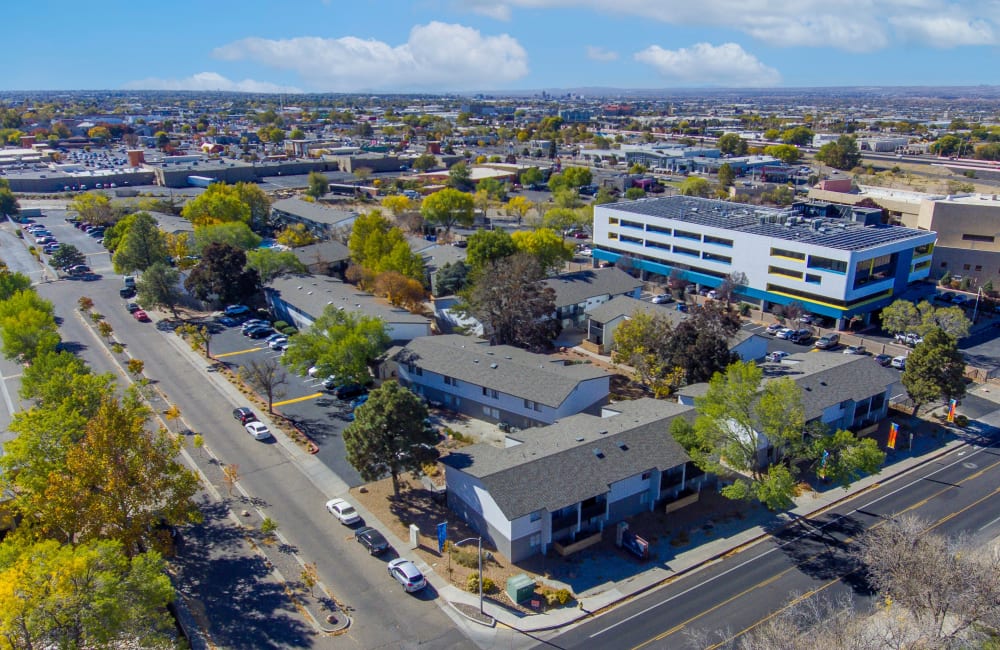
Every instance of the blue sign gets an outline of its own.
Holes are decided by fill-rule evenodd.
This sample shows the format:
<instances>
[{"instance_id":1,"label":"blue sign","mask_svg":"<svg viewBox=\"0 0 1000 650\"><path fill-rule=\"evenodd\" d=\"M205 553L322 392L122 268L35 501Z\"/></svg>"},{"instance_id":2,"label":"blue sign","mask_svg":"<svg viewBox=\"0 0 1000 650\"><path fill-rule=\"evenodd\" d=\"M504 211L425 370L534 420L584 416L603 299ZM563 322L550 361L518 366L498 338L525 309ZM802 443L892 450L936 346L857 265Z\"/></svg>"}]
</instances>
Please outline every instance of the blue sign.
<instances>
[{"instance_id":1,"label":"blue sign","mask_svg":"<svg viewBox=\"0 0 1000 650\"><path fill-rule=\"evenodd\" d=\"M443 552L445 544L447 540L447 522L444 522L437 525L437 537L439 550L439 554Z\"/></svg>"}]
</instances>

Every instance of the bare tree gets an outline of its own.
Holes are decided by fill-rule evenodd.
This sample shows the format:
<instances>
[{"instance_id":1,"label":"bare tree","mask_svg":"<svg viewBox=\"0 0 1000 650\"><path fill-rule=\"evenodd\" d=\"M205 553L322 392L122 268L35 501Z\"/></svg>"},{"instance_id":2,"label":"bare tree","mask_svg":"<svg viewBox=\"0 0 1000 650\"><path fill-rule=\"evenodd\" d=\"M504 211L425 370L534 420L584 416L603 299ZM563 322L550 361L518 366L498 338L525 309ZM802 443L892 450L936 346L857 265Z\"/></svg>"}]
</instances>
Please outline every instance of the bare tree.
<instances>
[{"instance_id":1,"label":"bare tree","mask_svg":"<svg viewBox=\"0 0 1000 650\"><path fill-rule=\"evenodd\" d=\"M273 412L273 404L274 398L284 396L284 391L281 387L287 384L287 374L283 367L273 357L265 360L252 360L240 367L239 377L253 389L262 393L266 396L268 403L268 412Z\"/></svg>"}]
</instances>

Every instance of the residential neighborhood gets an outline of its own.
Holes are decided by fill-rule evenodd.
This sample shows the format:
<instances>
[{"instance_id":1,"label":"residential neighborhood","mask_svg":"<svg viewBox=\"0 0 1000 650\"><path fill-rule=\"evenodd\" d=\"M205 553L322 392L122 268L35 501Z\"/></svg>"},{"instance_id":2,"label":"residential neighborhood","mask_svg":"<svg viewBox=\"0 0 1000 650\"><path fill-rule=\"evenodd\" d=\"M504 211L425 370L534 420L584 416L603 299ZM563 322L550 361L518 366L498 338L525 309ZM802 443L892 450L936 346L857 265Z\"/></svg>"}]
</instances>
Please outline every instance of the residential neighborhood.
<instances>
[{"instance_id":1,"label":"residential neighborhood","mask_svg":"<svg viewBox=\"0 0 1000 650\"><path fill-rule=\"evenodd\" d=\"M1000 635L997 565L997 432L1000 428L1000 261L997 245L1000 119L994 87L872 93L864 89L641 91L337 93L158 90L0 92L0 586L0 646L253 648L398 647L770 647L785 634L800 648L829 638L834 622L855 639L880 628L887 647L993 647ZM954 599L927 625L928 589ZM83 622L74 630L57 615L63 607ZM88 619L90 599L108 610Z\"/></svg>"}]
</instances>

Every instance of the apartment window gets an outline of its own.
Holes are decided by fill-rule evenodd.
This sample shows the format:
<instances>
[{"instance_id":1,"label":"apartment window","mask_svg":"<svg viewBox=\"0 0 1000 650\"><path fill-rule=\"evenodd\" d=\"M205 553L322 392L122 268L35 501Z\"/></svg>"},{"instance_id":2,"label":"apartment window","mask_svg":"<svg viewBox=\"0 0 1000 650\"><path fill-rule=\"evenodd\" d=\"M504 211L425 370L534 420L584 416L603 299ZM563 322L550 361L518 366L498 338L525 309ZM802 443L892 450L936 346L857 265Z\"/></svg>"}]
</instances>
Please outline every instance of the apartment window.
<instances>
[{"instance_id":1,"label":"apartment window","mask_svg":"<svg viewBox=\"0 0 1000 650\"><path fill-rule=\"evenodd\" d=\"M913 265L913 271L921 270L930 267L930 260L924 260Z\"/></svg>"},{"instance_id":2,"label":"apartment window","mask_svg":"<svg viewBox=\"0 0 1000 650\"><path fill-rule=\"evenodd\" d=\"M486 416L495 419L499 420L500 416L500 412L499 409L487 406L483 406L483 411Z\"/></svg>"},{"instance_id":3,"label":"apartment window","mask_svg":"<svg viewBox=\"0 0 1000 650\"><path fill-rule=\"evenodd\" d=\"M642 223L626 220L622 220L620 226L626 228L630 228L635 229L644 230L644 227Z\"/></svg>"},{"instance_id":4,"label":"apartment window","mask_svg":"<svg viewBox=\"0 0 1000 650\"><path fill-rule=\"evenodd\" d=\"M499 394L497 390L486 388L488 387L483 387L482 390L483 395L490 398L495 399L499 399Z\"/></svg>"},{"instance_id":5,"label":"apartment window","mask_svg":"<svg viewBox=\"0 0 1000 650\"><path fill-rule=\"evenodd\" d=\"M725 264L732 264L732 258L728 256L720 255L707 252L702 252L702 259L709 261L719 262Z\"/></svg>"},{"instance_id":6,"label":"apartment window","mask_svg":"<svg viewBox=\"0 0 1000 650\"><path fill-rule=\"evenodd\" d=\"M701 241L701 235L698 233L676 229L674 231L674 236L678 238L688 239L696 241Z\"/></svg>"},{"instance_id":7,"label":"apartment window","mask_svg":"<svg viewBox=\"0 0 1000 650\"><path fill-rule=\"evenodd\" d=\"M808 260L807 267L817 269L838 273L846 273L847 269L847 262L819 256L811 255Z\"/></svg>"},{"instance_id":8,"label":"apartment window","mask_svg":"<svg viewBox=\"0 0 1000 650\"><path fill-rule=\"evenodd\" d=\"M628 243L632 243L642 245L644 241L640 238L630 236L622 234L619 238L621 242Z\"/></svg>"},{"instance_id":9,"label":"apartment window","mask_svg":"<svg viewBox=\"0 0 1000 650\"><path fill-rule=\"evenodd\" d=\"M933 244L927 244L916 247L914 250L914 256L923 256L931 253L933 249Z\"/></svg>"},{"instance_id":10,"label":"apartment window","mask_svg":"<svg viewBox=\"0 0 1000 650\"><path fill-rule=\"evenodd\" d=\"M965 241L969 241L989 243L995 243L995 236L982 235L970 234L967 233L962 235L962 239Z\"/></svg>"},{"instance_id":11,"label":"apartment window","mask_svg":"<svg viewBox=\"0 0 1000 650\"><path fill-rule=\"evenodd\" d=\"M941 262L940 264L940 268L947 268L947 262Z\"/></svg>"},{"instance_id":12,"label":"apartment window","mask_svg":"<svg viewBox=\"0 0 1000 650\"><path fill-rule=\"evenodd\" d=\"M673 248L673 252L676 254L686 255L696 257L700 257L699 251L678 246L675 245Z\"/></svg>"},{"instance_id":13,"label":"apartment window","mask_svg":"<svg viewBox=\"0 0 1000 650\"><path fill-rule=\"evenodd\" d=\"M977 272L981 272L982 270L982 265L976 265L975 267L975 271Z\"/></svg>"},{"instance_id":14,"label":"apartment window","mask_svg":"<svg viewBox=\"0 0 1000 650\"><path fill-rule=\"evenodd\" d=\"M709 243L731 248L733 247L733 240L726 239L719 237L709 235L705 235L703 239L704 243Z\"/></svg>"},{"instance_id":15,"label":"apartment window","mask_svg":"<svg viewBox=\"0 0 1000 650\"><path fill-rule=\"evenodd\" d=\"M768 266L768 273L774 275L779 275L792 278L799 280L803 279L803 274L801 271L797 271L775 266Z\"/></svg>"},{"instance_id":16,"label":"apartment window","mask_svg":"<svg viewBox=\"0 0 1000 650\"><path fill-rule=\"evenodd\" d=\"M618 233L614 232L609 232L607 237L611 240L615 240L619 239Z\"/></svg>"},{"instance_id":17,"label":"apartment window","mask_svg":"<svg viewBox=\"0 0 1000 650\"><path fill-rule=\"evenodd\" d=\"M771 257L781 257L793 259L800 261L805 261L805 254L800 252L787 250L778 248L771 248L770 253Z\"/></svg>"},{"instance_id":18,"label":"apartment window","mask_svg":"<svg viewBox=\"0 0 1000 650\"><path fill-rule=\"evenodd\" d=\"M972 270L971 269L971 265L969 264L964 264L963 266L963 270L966 271Z\"/></svg>"},{"instance_id":19,"label":"apartment window","mask_svg":"<svg viewBox=\"0 0 1000 650\"><path fill-rule=\"evenodd\" d=\"M536 548L540 546L541 542L541 533L534 533L529 538L529 544L530 548Z\"/></svg>"},{"instance_id":20,"label":"apartment window","mask_svg":"<svg viewBox=\"0 0 1000 650\"><path fill-rule=\"evenodd\" d=\"M649 248L654 248L666 251L670 251L672 247L668 244L662 243L650 240L645 240L645 246Z\"/></svg>"},{"instance_id":21,"label":"apartment window","mask_svg":"<svg viewBox=\"0 0 1000 650\"><path fill-rule=\"evenodd\" d=\"M456 386L457 388L458 383L457 379L453 378L449 376L444 376L444 383L447 385Z\"/></svg>"},{"instance_id":22,"label":"apartment window","mask_svg":"<svg viewBox=\"0 0 1000 650\"><path fill-rule=\"evenodd\" d=\"M646 229L649 232L658 233L660 234L671 235L673 231L671 228L649 224L647 224Z\"/></svg>"},{"instance_id":23,"label":"apartment window","mask_svg":"<svg viewBox=\"0 0 1000 650\"><path fill-rule=\"evenodd\" d=\"M610 220L608 221L609 225L618 225L619 223L619 219L613 217L608 219Z\"/></svg>"},{"instance_id":24,"label":"apartment window","mask_svg":"<svg viewBox=\"0 0 1000 650\"><path fill-rule=\"evenodd\" d=\"M537 411L541 411L541 406L539 403L529 400L524 400L524 407L527 409Z\"/></svg>"},{"instance_id":25,"label":"apartment window","mask_svg":"<svg viewBox=\"0 0 1000 650\"><path fill-rule=\"evenodd\" d=\"M805 276L805 280L807 283L820 284L822 280L820 276L813 274L808 274L808 272Z\"/></svg>"}]
</instances>

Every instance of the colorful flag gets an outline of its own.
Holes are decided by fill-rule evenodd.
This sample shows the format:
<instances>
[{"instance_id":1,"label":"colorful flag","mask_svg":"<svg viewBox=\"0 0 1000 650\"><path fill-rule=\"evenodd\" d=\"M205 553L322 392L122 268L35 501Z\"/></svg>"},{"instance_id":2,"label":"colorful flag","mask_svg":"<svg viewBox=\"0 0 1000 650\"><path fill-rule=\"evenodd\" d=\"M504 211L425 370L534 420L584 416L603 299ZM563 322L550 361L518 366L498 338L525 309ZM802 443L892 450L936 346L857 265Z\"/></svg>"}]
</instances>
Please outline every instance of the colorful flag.
<instances>
[{"instance_id":1,"label":"colorful flag","mask_svg":"<svg viewBox=\"0 0 1000 650\"><path fill-rule=\"evenodd\" d=\"M898 433L899 427L898 423L892 423L891 425L887 443L887 448L891 449L895 449L896 441Z\"/></svg>"},{"instance_id":2,"label":"colorful flag","mask_svg":"<svg viewBox=\"0 0 1000 650\"><path fill-rule=\"evenodd\" d=\"M954 422L955 417L956 413L957 401L955 398L950 400L949 410L947 418L947 422L951 423Z\"/></svg>"}]
</instances>

